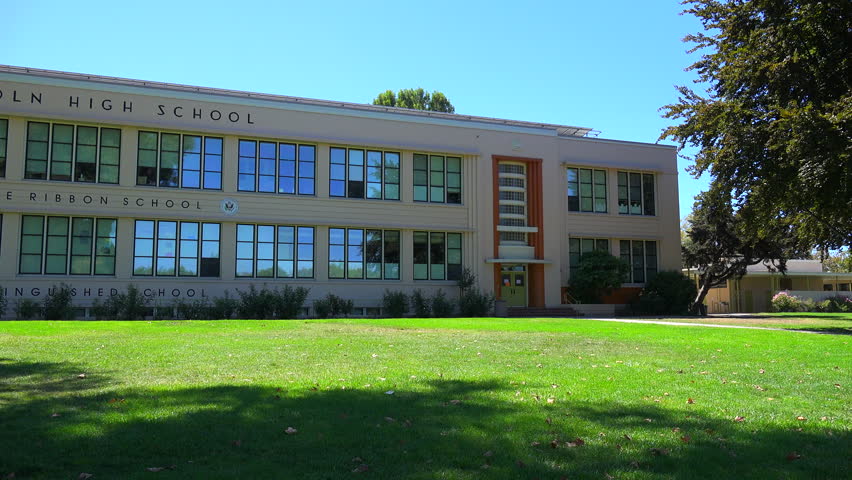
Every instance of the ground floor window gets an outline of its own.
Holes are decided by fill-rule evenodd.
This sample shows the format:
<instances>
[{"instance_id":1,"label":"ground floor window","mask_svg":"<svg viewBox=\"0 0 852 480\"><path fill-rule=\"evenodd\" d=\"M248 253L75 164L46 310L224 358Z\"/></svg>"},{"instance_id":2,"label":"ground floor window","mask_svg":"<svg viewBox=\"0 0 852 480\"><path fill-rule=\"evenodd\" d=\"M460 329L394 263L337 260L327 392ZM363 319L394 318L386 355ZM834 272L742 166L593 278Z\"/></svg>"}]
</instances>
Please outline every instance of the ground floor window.
<instances>
[{"instance_id":1,"label":"ground floor window","mask_svg":"<svg viewBox=\"0 0 852 480\"><path fill-rule=\"evenodd\" d=\"M19 269L20 274L83 275L115 275L116 219L108 218L40 216L23 215L22 220Z\"/></svg>"},{"instance_id":2,"label":"ground floor window","mask_svg":"<svg viewBox=\"0 0 852 480\"><path fill-rule=\"evenodd\" d=\"M610 249L609 239L601 238L577 238L573 237L569 239L569 270L570 278L575 278L576 273L583 255L588 252L599 251L609 253Z\"/></svg>"},{"instance_id":3,"label":"ground floor window","mask_svg":"<svg viewBox=\"0 0 852 480\"><path fill-rule=\"evenodd\" d=\"M432 232L415 231L413 235L414 280L457 280L461 278L462 268L462 234L458 233Z\"/></svg>"},{"instance_id":4,"label":"ground floor window","mask_svg":"<svg viewBox=\"0 0 852 480\"><path fill-rule=\"evenodd\" d=\"M657 254L657 241L627 240L620 240L620 258L630 265L630 272L628 283L643 283L648 281L656 275L658 269Z\"/></svg>"},{"instance_id":5,"label":"ground floor window","mask_svg":"<svg viewBox=\"0 0 852 480\"><path fill-rule=\"evenodd\" d=\"M279 278L314 278L314 246L315 228L306 226L237 224L236 277Z\"/></svg>"},{"instance_id":6,"label":"ground floor window","mask_svg":"<svg viewBox=\"0 0 852 480\"><path fill-rule=\"evenodd\" d=\"M400 232L396 230L383 230L348 228L329 228L328 277L332 279L371 279L400 280Z\"/></svg>"},{"instance_id":7,"label":"ground floor window","mask_svg":"<svg viewBox=\"0 0 852 480\"><path fill-rule=\"evenodd\" d=\"M216 223L183 222L159 220L135 220L133 275L143 276L185 276L218 277L220 273L220 254L219 249L221 225Z\"/></svg>"}]
</instances>

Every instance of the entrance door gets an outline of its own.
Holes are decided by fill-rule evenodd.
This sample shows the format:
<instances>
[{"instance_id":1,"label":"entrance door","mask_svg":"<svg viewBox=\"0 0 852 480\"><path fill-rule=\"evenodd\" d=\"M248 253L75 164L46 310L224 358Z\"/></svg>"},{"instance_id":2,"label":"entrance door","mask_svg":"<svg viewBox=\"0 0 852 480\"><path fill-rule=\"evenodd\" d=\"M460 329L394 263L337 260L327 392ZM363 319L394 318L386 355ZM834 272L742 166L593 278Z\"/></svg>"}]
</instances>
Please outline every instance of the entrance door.
<instances>
[{"instance_id":1,"label":"entrance door","mask_svg":"<svg viewBox=\"0 0 852 480\"><path fill-rule=\"evenodd\" d=\"M512 307L525 307L527 299L526 272L522 270L505 270L501 272L501 298L505 301L507 306ZM523 270L523 265L519 267Z\"/></svg>"}]
</instances>

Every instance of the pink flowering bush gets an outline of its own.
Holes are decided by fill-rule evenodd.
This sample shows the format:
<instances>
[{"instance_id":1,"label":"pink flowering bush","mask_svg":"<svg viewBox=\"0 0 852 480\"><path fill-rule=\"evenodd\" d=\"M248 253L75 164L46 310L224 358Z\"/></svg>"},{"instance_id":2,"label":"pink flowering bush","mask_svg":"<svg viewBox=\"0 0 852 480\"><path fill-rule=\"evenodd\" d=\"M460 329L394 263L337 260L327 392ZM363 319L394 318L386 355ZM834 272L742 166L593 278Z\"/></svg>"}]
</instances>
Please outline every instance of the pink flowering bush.
<instances>
[{"instance_id":1,"label":"pink flowering bush","mask_svg":"<svg viewBox=\"0 0 852 480\"><path fill-rule=\"evenodd\" d=\"M794 312L803 311L803 303L799 298L789 294L787 291L781 291L772 297L771 304L771 310L775 312Z\"/></svg>"}]
</instances>

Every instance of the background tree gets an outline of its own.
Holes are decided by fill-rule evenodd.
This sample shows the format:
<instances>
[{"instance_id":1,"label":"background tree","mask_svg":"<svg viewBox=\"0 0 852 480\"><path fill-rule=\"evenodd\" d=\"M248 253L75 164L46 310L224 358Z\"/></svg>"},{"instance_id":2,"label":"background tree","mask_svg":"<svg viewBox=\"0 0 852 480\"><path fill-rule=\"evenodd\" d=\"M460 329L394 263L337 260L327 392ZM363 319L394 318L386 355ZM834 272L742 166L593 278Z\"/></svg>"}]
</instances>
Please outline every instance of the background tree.
<instances>
[{"instance_id":1,"label":"background tree","mask_svg":"<svg viewBox=\"0 0 852 480\"><path fill-rule=\"evenodd\" d=\"M771 268L786 273L786 259L797 258L809 249L799 247L795 227L783 222L776 222L760 230L750 230L748 219L752 214L744 208L735 210L727 194L712 189L697 195L687 232L689 241L682 244L682 255L684 266L698 269L698 291L689 309L697 314L710 289L730 279L737 279L745 275L748 266L768 261Z\"/></svg>"},{"instance_id":2,"label":"background tree","mask_svg":"<svg viewBox=\"0 0 852 480\"><path fill-rule=\"evenodd\" d=\"M823 259L823 271L834 273L852 273L852 254L847 250L842 250L840 251L828 252L827 256Z\"/></svg>"},{"instance_id":3,"label":"background tree","mask_svg":"<svg viewBox=\"0 0 852 480\"><path fill-rule=\"evenodd\" d=\"M416 89L401 89L395 94L390 90L380 93L373 101L373 105L377 105L422 110L449 113L454 113L455 108L442 92L436 91L430 94L420 87Z\"/></svg>"},{"instance_id":4,"label":"background tree","mask_svg":"<svg viewBox=\"0 0 852 480\"><path fill-rule=\"evenodd\" d=\"M680 95L678 102L662 108L665 117L683 122L666 129L660 137L698 148L692 173L699 175L708 170L717 189L731 194L737 208L747 208L749 215L737 218L748 226L743 229L768 237L776 221L797 226L795 234L806 243L823 248L836 248L852 244L852 165L850 141L852 134L852 68L851 1L837 0L815 2L808 0L687 0L685 13L696 15L706 31L685 37L702 56L688 68L698 73L697 83L708 85L706 96L684 86L676 87Z\"/></svg>"}]
</instances>

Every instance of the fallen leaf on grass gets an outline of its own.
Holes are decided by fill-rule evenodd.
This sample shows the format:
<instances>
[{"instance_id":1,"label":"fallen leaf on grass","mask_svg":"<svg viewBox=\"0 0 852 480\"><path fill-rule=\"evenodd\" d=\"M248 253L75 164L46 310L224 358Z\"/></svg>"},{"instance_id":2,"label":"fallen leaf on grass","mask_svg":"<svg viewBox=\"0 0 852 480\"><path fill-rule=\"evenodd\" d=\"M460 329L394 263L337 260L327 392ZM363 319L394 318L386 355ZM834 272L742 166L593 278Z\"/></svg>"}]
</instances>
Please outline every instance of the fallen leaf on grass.
<instances>
[{"instance_id":1,"label":"fallen leaf on grass","mask_svg":"<svg viewBox=\"0 0 852 480\"><path fill-rule=\"evenodd\" d=\"M77 378L82 379L86 378L86 374L84 373L80 373L82 374L77 375Z\"/></svg>"},{"instance_id":2,"label":"fallen leaf on grass","mask_svg":"<svg viewBox=\"0 0 852 480\"><path fill-rule=\"evenodd\" d=\"M62 415L58 413L52 413L51 416L53 418L59 417Z\"/></svg>"},{"instance_id":3,"label":"fallen leaf on grass","mask_svg":"<svg viewBox=\"0 0 852 480\"><path fill-rule=\"evenodd\" d=\"M545 422L549 425L553 424L552 423L552 419L549 417L548 416L545 420Z\"/></svg>"},{"instance_id":4,"label":"fallen leaf on grass","mask_svg":"<svg viewBox=\"0 0 852 480\"><path fill-rule=\"evenodd\" d=\"M806 417L802 416L798 416L797 415L796 420L801 421L805 421L807 420Z\"/></svg>"},{"instance_id":5,"label":"fallen leaf on grass","mask_svg":"<svg viewBox=\"0 0 852 480\"><path fill-rule=\"evenodd\" d=\"M743 422L745 421L745 417L740 416L736 416L734 420L734 421L739 422Z\"/></svg>"},{"instance_id":6,"label":"fallen leaf on grass","mask_svg":"<svg viewBox=\"0 0 852 480\"><path fill-rule=\"evenodd\" d=\"M530 446L535 447L540 446L540 442L536 441L532 441L534 442L531 442Z\"/></svg>"},{"instance_id":7,"label":"fallen leaf on grass","mask_svg":"<svg viewBox=\"0 0 852 480\"><path fill-rule=\"evenodd\" d=\"M571 448L581 446L585 444L585 441L579 438L576 438L576 439L570 442L566 442L565 446Z\"/></svg>"},{"instance_id":8,"label":"fallen leaf on grass","mask_svg":"<svg viewBox=\"0 0 852 480\"><path fill-rule=\"evenodd\" d=\"M165 470L172 470L176 469L176 465L170 465L172 466L162 467L150 467L146 468L147 471L154 472L159 472Z\"/></svg>"},{"instance_id":9,"label":"fallen leaf on grass","mask_svg":"<svg viewBox=\"0 0 852 480\"><path fill-rule=\"evenodd\" d=\"M686 402L688 404L694 404L694 400L692 398L688 398Z\"/></svg>"},{"instance_id":10,"label":"fallen leaf on grass","mask_svg":"<svg viewBox=\"0 0 852 480\"><path fill-rule=\"evenodd\" d=\"M649 450L652 455L659 456L666 456L670 453L670 449L658 448L652 448Z\"/></svg>"},{"instance_id":11,"label":"fallen leaf on grass","mask_svg":"<svg viewBox=\"0 0 852 480\"><path fill-rule=\"evenodd\" d=\"M550 442L550 444L551 448L555 449L556 448L559 446L559 441L555 439Z\"/></svg>"},{"instance_id":12,"label":"fallen leaf on grass","mask_svg":"<svg viewBox=\"0 0 852 480\"><path fill-rule=\"evenodd\" d=\"M493 452L489 450L489 451L484 452L483 456L488 457L489 457L493 456Z\"/></svg>"},{"instance_id":13,"label":"fallen leaf on grass","mask_svg":"<svg viewBox=\"0 0 852 480\"><path fill-rule=\"evenodd\" d=\"M623 436L626 440L631 441L632 441L632 437L630 435L626 434L623 435Z\"/></svg>"},{"instance_id":14,"label":"fallen leaf on grass","mask_svg":"<svg viewBox=\"0 0 852 480\"><path fill-rule=\"evenodd\" d=\"M461 403L461 400L455 399L454 400L450 400L449 404L457 405Z\"/></svg>"},{"instance_id":15,"label":"fallen leaf on grass","mask_svg":"<svg viewBox=\"0 0 852 480\"><path fill-rule=\"evenodd\" d=\"M688 435L685 435L680 438L680 440L684 443L689 443L691 439L692 438Z\"/></svg>"},{"instance_id":16,"label":"fallen leaf on grass","mask_svg":"<svg viewBox=\"0 0 852 480\"><path fill-rule=\"evenodd\" d=\"M395 391L393 390L389 390L385 392L383 392L387 395L394 395L395 393Z\"/></svg>"},{"instance_id":17,"label":"fallen leaf on grass","mask_svg":"<svg viewBox=\"0 0 852 480\"><path fill-rule=\"evenodd\" d=\"M760 374L764 374L765 372L765 370L764 369L760 369L759 372Z\"/></svg>"},{"instance_id":18,"label":"fallen leaf on grass","mask_svg":"<svg viewBox=\"0 0 852 480\"><path fill-rule=\"evenodd\" d=\"M369 471L369 465L365 464L361 464L356 467L356 468L352 470L352 473L364 473L368 471Z\"/></svg>"},{"instance_id":19,"label":"fallen leaf on grass","mask_svg":"<svg viewBox=\"0 0 852 480\"><path fill-rule=\"evenodd\" d=\"M298 430L292 427L287 427L287 429L285 429L285 433L289 435L292 435L298 433Z\"/></svg>"},{"instance_id":20,"label":"fallen leaf on grass","mask_svg":"<svg viewBox=\"0 0 852 480\"><path fill-rule=\"evenodd\" d=\"M786 455L786 460L791 461L797 460L802 458L801 454L798 453L794 451L792 452L791 452Z\"/></svg>"},{"instance_id":21,"label":"fallen leaf on grass","mask_svg":"<svg viewBox=\"0 0 852 480\"><path fill-rule=\"evenodd\" d=\"M93 474L83 472L82 471L78 477L78 480L85 480L89 479L93 477Z\"/></svg>"}]
</instances>

